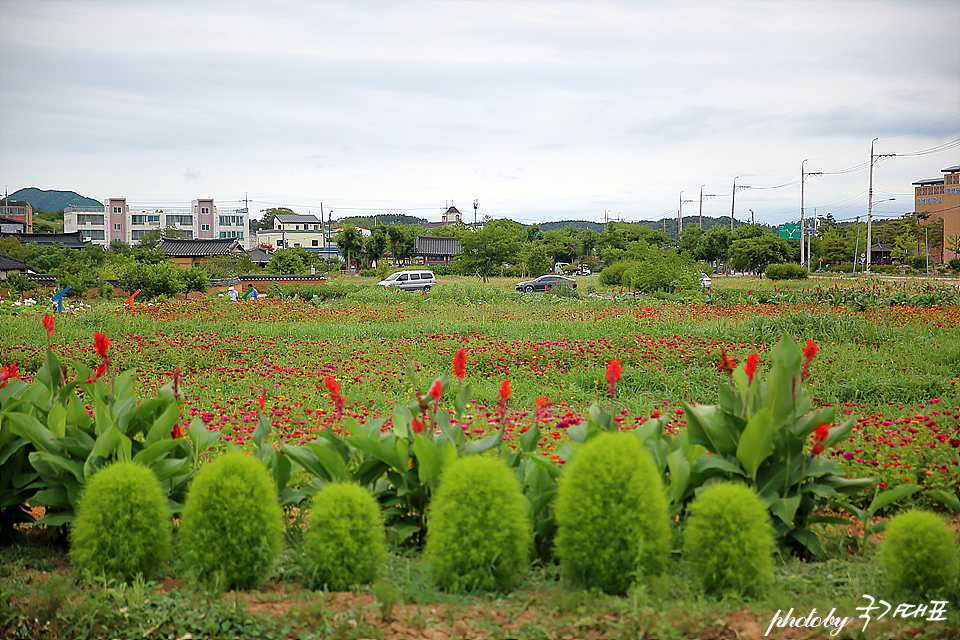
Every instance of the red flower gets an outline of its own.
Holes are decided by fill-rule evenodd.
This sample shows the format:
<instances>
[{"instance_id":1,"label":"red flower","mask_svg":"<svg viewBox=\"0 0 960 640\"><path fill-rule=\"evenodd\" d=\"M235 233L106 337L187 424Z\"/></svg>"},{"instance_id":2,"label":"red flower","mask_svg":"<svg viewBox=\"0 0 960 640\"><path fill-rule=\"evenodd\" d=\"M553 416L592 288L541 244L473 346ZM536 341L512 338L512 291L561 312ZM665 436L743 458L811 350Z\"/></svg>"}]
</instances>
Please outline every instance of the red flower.
<instances>
[{"instance_id":1,"label":"red flower","mask_svg":"<svg viewBox=\"0 0 960 640\"><path fill-rule=\"evenodd\" d=\"M95 342L95 348L98 355L103 359L108 358L107 353L111 340L101 332L95 332L94 340Z\"/></svg>"},{"instance_id":2,"label":"red flower","mask_svg":"<svg viewBox=\"0 0 960 640\"><path fill-rule=\"evenodd\" d=\"M183 432L179 424L174 425L171 435L171 438L175 439L184 437Z\"/></svg>"},{"instance_id":3,"label":"red flower","mask_svg":"<svg viewBox=\"0 0 960 640\"><path fill-rule=\"evenodd\" d=\"M724 372L729 376L731 376L736 365L736 362L732 356L728 356L725 349L725 346L721 346L721 359L717 366L718 371Z\"/></svg>"},{"instance_id":4,"label":"red flower","mask_svg":"<svg viewBox=\"0 0 960 640\"><path fill-rule=\"evenodd\" d=\"M265 387L262 393L258 399L258 403L261 411L263 411L265 407L266 390Z\"/></svg>"},{"instance_id":5,"label":"red flower","mask_svg":"<svg viewBox=\"0 0 960 640\"><path fill-rule=\"evenodd\" d=\"M747 362L744 368L746 374L750 383L752 383L757 368L759 357L757 353L753 353L748 356Z\"/></svg>"},{"instance_id":6,"label":"red flower","mask_svg":"<svg viewBox=\"0 0 960 640\"><path fill-rule=\"evenodd\" d=\"M0 388L5 387L9 379L18 377L17 363L15 361L9 365L4 365L0 370L0 381L2 381Z\"/></svg>"},{"instance_id":7,"label":"red flower","mask_svg":"<svg viewBox=\"0 0 960 640\"><path fill-rule=\"evenodd\" d=\"M806 347L802 350L805 358L802 367L802 371L801 380L804 380L809 377L809 367L811 362L816 356L818 349L817 345L813 341L808 339L807 342Z\"/></svg>"},{"instance_id":8,"label":"red flower","mask_svg":"<svg viewBox=\"0 0 960 640\"><path fill-rule=\"evenodd\" d=\"M341 393L341 385L331 376L324 376L324 382L331 396L333 402L338 413L343 412L345 405L345 401Z\"/></svg>"},{"instance_id":9,"label":"red flower","mask_svg":"<svg viewBox=\"0 0 960 640\"><path fill-rule=\"evenodd\" d=\"M466 356L466 348L461 348L456 353L452 361L454 372L457 378L458 378L462 381L465 376Z\"/></svg>"},{"instance_id":10,"label":"red flower","mask_svg":"<svg viewBox=\"0 0 960 640\"><path fill-rule=\"evenodd\" d=\"M506 403L512 393L512 389L510 387L510 382L508 378L502 381L500 388L499 397L501 402Z\"/></svg>"},{"instance_id":11,"label":"red flower","mask_svg":"<svg viewBox=\"0 0 960 640\"><path fill-rule=\"evenodd\" d=\"M104 359L98 366L93 374L85 382L85 384L93 383L107 373L109 364L109 359Z\"/></svg>"},{"instance_id":12,"label":"red flower","mask_svg":"<svg viewBox=\"0 0 960 640\"><path fill-rule=\"evenodd\" d=\"M811 448L811 455L819 455L824 449L824 443L829 434L829 424L825 423L819 423L819 425L811 435L814 442L813 446Z\"/></svg>"},{"instance_id":13,"label":"red flower","mask_svg":"<svg viewBox=\"0 0 960 640\"><path fill-rule=\"evenodd\" d=\"M619 380L622 373L621 360L617 359L618 360L611 360L608 364L606 371L606 376L608 383L608 395L612 398L614 394L615 385Z\"/></svg>"},{"instance_id":14,"label":"red flower","mask_svg":"<svg viewBox=\"0 0 960 640\"><path fill-rule=\"evenodd\" d=\"M418 434L422 432L425 424L421 421L415 419L411 421L411 425L413 432Z\"/></svg>"},{"instance_id":15,"label":"red flower","mask_svg":"<svg viewBox=\"0 0 960 640\"><path fill-rule=\"evenodd\" d=\"M46 330L49 338L52 338L54 332L55 322L54 318L51 314L47 313L42 317L42 323Z\"/></svg>"},{"instance_id":16,"label":"red flower","mask_svg":"<svg viewBox=\"0 0 960 640\"><path fill-rule=\"evenodd\" d=\"M548 396L544 396L537 399L535 403L535 408L538 413L543 410L545 410L553 405L554 403L549 401Z\"/></svg>"},{"instance_id":17,"label":"red flower","mask_svg":"<svg viewBox=\"0 0 960 640\"><path fill-rule=\"evenodd\" d=\"M436 380L431 387L429 393L430 397L435 401L433 402L438 402L442 394L442 384L441 380Z\"/></svg>"}]
</instances>

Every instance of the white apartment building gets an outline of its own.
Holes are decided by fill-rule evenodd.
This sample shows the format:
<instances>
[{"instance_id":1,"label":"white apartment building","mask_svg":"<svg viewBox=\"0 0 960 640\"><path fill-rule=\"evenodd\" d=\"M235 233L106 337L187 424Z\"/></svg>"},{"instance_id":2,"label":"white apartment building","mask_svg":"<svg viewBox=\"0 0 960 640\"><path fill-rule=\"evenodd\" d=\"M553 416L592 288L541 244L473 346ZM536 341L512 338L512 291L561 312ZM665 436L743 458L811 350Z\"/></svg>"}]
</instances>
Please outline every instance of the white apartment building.
<instances>
[{"instance_id":1,"label":"white apartment building","mask_svg":"<svg viewBox=\"0 0 960 640\"><path fill-rule=\"evenodd\" d=\"M183 238L192 239L237 238L245 250L250 249L250 234L248 230L248 209L218 210L213 199L194 199L190 207L157 209L128 205L126 198L108 198L102 208L69 206L64 211L64 232L80 231L85 239L97 245L108 246L114 240L121 240L129 244L138 244L143 235L150 231L171 227L180 231Z\"/></svg>"}]
</instances>

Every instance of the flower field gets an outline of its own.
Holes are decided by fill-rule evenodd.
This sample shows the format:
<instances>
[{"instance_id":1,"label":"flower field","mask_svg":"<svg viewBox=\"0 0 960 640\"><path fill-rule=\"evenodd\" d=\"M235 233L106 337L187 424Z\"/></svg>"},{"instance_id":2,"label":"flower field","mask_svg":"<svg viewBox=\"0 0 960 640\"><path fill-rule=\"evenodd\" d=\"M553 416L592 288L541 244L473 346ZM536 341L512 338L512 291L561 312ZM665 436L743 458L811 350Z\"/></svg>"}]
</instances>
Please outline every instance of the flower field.
<instances>
[{"instance_id":1,"label":"flower field","mask_svg":"<svg viewBox=\"0 0 960 640\"><path fill-rule=\"evenodd\" d=\"M795 484L797 498L836 464L837 482L864 480L845 501L872 517L888 517L910 505L945 511L939 495L960 496L960 303L907 305L905 296L928 295L924 290L861 291L875 303L859 304L856 291L751 289L719 291L695 300L624 296L571 298L506 294L495 287L438 287L430 296L395 294L368 287L336 298L301 293L230 305L213 295L125 307L104 303L41 322L39 313L0 314L0 360L4 378L40 383L52 376L48 353L76 367L78 387L91 417L100 420L95 398L106 398L116 372L131 371L135 381L124 393L180 405L180 419L164 414L164 434L155 436L146 417L134 453L163 438L192 443L194 468L235 447L260 459L275 473L288 519L301 517L290 492L307 491L335 467L310 465L309 448L357 446L359 471L393 458L376 446L376 435L410 441L401 448L404 465L387 470L394 488L378 488L381 506L391 505L386 529L394 547L382 582L330 613L303 591L290 597L285 583L311 584L296 563L297 528L288 527L288 547L270 578L284 585L274 614L290 618L286 627L236 618L214 607L210 613L246 631L257 625L277 637L433 637L426 632L465 637L577 637L752 637L784 597L799 605L827 598L835 586L847 609L882 583L859 545L827 518L811 519L821 562L806 566L806 551L780 564L776 588L758 601L736 599L705 605L682 561L667 584L652 583L622 599L603 599L563 587L551 558L552 519L531 511L538 562L516 594L504 601L453 600L438 592L419 562L431 485L426 442L442 447L457 441L461 455L501 447L531 503L549 504L552 489L537 478L538 469L562 469L591 428L664 434L647 448L666 447L657 462L679 523L695 486L678 485L675 454L687 450L690 463L723 449L707 448L699 409L715 404L738 380L760 395L786 356L774 346L785 336L804 348L793 365L815 415L835 415L834 422L813 423L794 444L814 475ZM945 628L887 624L864 637L937 637ZM467 627L421 614L420 603L436 611L438 601L473 621ZM787 523L807 533L811 506L794 506ZM276 464L286 456L300 464L288 479ZM191 463L187 458L156 459L155 470ZM404 620L398 627L384 607L393 597ZM877 495L899 488L899 497L874 510ZM167 578L159 596L172 597L183 584ZM264 598L245 593L245 606L261 612ZM168 499L180 501L186 487L173 487L172 470ZM152 611L162 607L154 590L144 601ZM323 621L325 636L305 633ZM846 579L823 578L817 565ZM491 606L496 621L479 612Z\"/></svg>"}]
</instances>

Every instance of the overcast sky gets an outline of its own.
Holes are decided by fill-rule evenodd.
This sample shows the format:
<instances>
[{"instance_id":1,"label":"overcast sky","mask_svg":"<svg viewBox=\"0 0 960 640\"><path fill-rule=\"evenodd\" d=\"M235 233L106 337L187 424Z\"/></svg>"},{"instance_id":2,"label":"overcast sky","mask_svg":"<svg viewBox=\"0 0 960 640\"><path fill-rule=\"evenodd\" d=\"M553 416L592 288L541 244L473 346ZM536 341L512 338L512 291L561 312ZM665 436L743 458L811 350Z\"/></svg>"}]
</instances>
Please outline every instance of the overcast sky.
<instances>
[{"instance_id":1,"label":"overcast sky","mask_svg":"<svg viewBox=\"0 0 960 640\"><path fill-rule=\"evenodd\" d=\"M799 218L801 160L809 173L805 188L805 211L845 219L866 214L870 141L878 154L899 154L874 165L874 189L879 216L913 211L911 181L941 175L940 169L960 163L960 4L955 0L694 1L328 2L0 0L0 182L11 192L23 187L72 190L97 199L124 195L132 204L186 206L196 197L214 197L221 208L237 207L248 192L252 211L279 205L317 214L321 202L337 216L401 211L435 220L450 200L472 221L475 197L483 214L529 222L566 219L657 219L676 215L682 190L685 216L697 214L704 185L704 215L729 216L733 181L752 188L736 192L736 216L773 224Z\"/></svg>"}]
</instances>

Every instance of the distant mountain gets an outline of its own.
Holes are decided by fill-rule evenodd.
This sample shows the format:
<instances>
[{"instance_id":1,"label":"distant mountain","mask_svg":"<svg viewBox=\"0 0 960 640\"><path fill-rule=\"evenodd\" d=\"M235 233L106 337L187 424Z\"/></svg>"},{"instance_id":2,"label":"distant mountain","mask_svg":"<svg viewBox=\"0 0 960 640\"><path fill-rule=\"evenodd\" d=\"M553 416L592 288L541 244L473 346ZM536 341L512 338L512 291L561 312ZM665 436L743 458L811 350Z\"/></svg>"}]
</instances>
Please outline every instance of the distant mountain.
<instances>
[{"instance_id":1,"label":"distant mountain","mask_svg":"<svg viewBox=\"0 0 960 640\"><path fill-rule=\"evenodd\" d=\"M73 191L44 190L36 188L23 188L9 195L9 200L26 201L35 209L40 209L46 211L56 211L64 208L69 205L88 207L102 207L103 203L91 198L85 197Z\"/></svg>"},{"instance_id":2,"label":"distant mountain","mask_svg":"<svg viewBox=\"0 0 960 640\"><path fill-rule=\"evenodd\" d=\"M415 225L421 225L427 223L428 219L396 213L398 214L384 214L373 216L355 216L344 218L339 221L340 225L351 224L358 227L369 228L377 224L390 225L396 224Z\"/></svg>"},{"instance_id":3,"label":"distant mountain","mask_svg":"<svg viewBox=\"0 0 960 640\"><path fill-rule=\"evenodd\" d=\"M604 229L604 224L597 222L578 220L565 220L563 221L539 223L540 231L545 232L570 226L580 229L591 229L601 233Z\"/></svg>"}]
</instances>

